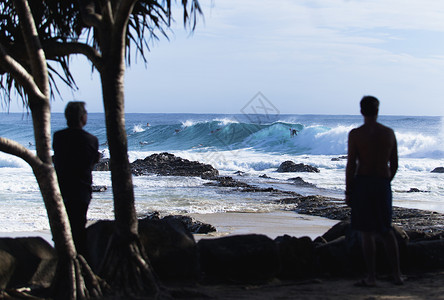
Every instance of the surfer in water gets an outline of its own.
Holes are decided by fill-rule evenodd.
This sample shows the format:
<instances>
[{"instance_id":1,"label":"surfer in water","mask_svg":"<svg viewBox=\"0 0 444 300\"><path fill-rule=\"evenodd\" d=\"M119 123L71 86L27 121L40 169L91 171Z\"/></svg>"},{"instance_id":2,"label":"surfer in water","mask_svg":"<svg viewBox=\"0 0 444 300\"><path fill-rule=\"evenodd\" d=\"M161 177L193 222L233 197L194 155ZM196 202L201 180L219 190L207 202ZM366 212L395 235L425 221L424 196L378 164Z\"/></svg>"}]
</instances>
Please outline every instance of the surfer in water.
<instances>
[{"instance_id":1,"label":"surfer in water","mask_svg":"<svg viewBox=\"0 0 444 300\"><path fill-rule=\"evenodd\" d=\"M290 136L292 137L297 136L299 131L293 128L294 129L290 128Z\"/></svg>"}]
</instances>

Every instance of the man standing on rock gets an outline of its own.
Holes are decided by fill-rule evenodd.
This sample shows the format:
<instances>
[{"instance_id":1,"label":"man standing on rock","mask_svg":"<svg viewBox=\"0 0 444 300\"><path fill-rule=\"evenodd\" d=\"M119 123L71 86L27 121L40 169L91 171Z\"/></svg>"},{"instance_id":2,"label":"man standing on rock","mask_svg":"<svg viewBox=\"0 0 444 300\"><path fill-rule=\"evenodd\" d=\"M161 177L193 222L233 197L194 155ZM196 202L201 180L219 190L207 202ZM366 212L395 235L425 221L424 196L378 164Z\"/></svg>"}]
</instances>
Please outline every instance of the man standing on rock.
<instances>
[{"instance_id":1,"label":"man standing on rock","mask_svg":"<svg viewBox=\"0 0 444 300\"><path fill-rule=\"evenodd\" d=\"M393 130L377 122L379 107L379 101L374 96L364 96L360 102L361 112L364 118L364 124L358 128L353 129L349 134L348 145L348 158L346 170L346 204L351 207L351 228L361 232L363 254L368 270L368 276L356 284L362 286L376 286L375 258L375 238L378 234L382 237L389 259L392 265L394 284L403 284L400 269L398 244L391 225L392 217L392 199L391 182L397 172L398 166L397 141Z\"/></svg>"},{"instance_id":2,"label":"man standing on rock","mask_svg":"<svg viewBox=\"0 0 444 300\"><path fill-rule=\"evenodd\" d=\"M94 164L98 162L100 155L98 151L98 139L82 129L87 124L87 113L84 102L74 101L67 104L65 111L65 117L67 121L68 128L55 132L53 139L54 160L54 164L61 192L70 222L73 238L77 251L84 256L87 256L86 237L86 232L87 210L92 197L92 171Z\"/></svg>"}]
</instances>

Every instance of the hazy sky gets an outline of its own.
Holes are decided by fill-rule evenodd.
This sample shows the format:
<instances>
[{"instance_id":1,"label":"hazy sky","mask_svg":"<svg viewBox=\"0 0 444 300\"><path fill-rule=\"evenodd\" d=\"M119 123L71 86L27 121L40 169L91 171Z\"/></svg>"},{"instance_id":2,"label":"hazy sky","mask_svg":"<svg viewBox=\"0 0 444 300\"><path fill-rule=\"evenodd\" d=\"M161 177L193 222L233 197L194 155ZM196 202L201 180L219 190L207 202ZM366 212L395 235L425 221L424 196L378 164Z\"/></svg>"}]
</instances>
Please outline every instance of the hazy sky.
<instances>
[{"instance_id":1,"label":"hazy sky","mask_svg":"<svg viewBox=\"0 0 444 300\"><path fill-rule=\"evenodd\" d=\"M191 36L181 24L181 12L176 14L176 22L169 40L162 38L153 44L146 65L140 60L128 67L126 79L126 112L163 113L175 112L194 113L240 113L242 108L260 91L281 113L310 114L359 114L358 103L363 94L372 94L381 100L380 113L388 115L444 115L444 1L436 0L216 0L200 0L205 16ZM80 90L74 93L63 91L64 99L53 102L53 111L63 111L66 101L73 99L86 100L89 112L103 112L100 85L97 74L91 75L91 68L84 60L72 60Z\"/></svg>"}]
</instances>

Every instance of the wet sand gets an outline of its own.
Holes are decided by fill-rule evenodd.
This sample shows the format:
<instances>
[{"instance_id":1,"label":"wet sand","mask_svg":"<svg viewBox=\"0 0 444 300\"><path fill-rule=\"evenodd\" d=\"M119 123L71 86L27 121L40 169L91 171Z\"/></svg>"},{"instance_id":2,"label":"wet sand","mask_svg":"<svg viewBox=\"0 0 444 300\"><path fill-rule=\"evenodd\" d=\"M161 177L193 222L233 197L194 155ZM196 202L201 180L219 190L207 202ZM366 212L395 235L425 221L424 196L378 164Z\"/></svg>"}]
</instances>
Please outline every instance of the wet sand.
<instances>
[{"instance_id":1,"label":"wet sand","mask_svg":"<svg viewBox=\"0 0 444 300\"><path fill-rule=\"evenodd\" d=\"M190 214L190 216L202 222L210 224L217 228L217 232L206 234L201 234L195 235L195 239L208 238L212 238L230 235L249 234L263 234L273 239L286 234L294 237L308 236L313 239L321 235L339 221L314 216L298 214L290 211L274 211L276 212L258 213L225 213L203 214Z\"/></svg>"}]
</instances>

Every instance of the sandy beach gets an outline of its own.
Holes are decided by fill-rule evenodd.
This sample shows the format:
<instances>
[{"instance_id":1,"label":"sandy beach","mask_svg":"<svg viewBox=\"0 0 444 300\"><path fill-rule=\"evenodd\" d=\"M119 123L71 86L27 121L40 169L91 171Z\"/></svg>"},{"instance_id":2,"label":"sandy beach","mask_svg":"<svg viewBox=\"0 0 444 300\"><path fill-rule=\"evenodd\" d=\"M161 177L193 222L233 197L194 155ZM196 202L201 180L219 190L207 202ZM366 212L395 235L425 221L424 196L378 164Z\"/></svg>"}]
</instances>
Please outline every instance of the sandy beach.
<instances>
[{"instance_id":1,"label":"sandy beach","mask_svg":"<svg viewBox=\"0 0 444 300\"><path fill-rule=\"evenodd\" d=\"M166 288L172 295L174 299L367 299L400 299L405 300L428 299L444 299L444 271L436 271L427 273L405 274L406 283L402 286L393 285L387 277L378 278L378 287L370 288L357 287L353 285L361 278L339 277L312 278L303 280L281 280L275 279L269 282L254 284L219 284L213 285L201 284L184 286L167 284ZM313 239L321 235L339 221L314 216L298 214L290 211L276 211L267 213L225 213L203 214L191 214L190 216L202 222L211 224L217 228L216 233L195 235L196 241L205 238L214 238L231 235L246 234L263 234L273 239L284 234L297 237L308 236ZM52 244L50 231L36 231L34 232L6 232L0 233L0 237L13 237L40 236Z\"/></svg>"},{"instance_id":2,"label":"sandy beach","mask_svg":"<svg viewBox=\"0 0 444 300\"><path fill-rule=\"evenodd\" d=\"M189 216L199 221L213 225L218 231L207 234L194 234L196 241L205 238L216 238L230 235L249 234L263 234L273 239L284 234L297 237L308 236L313 239L321 235L339 221L314 216L298 214L290 211L273 211L275 212L257 213L225 213L203 214L190 214ZM10 237L14 238L19 237L39 236L46 240L49 244L53 245L51 232L49 231L15 232L0 232L0 238L5 237Z\"/></svg>"},{"instance_id":3,"label":"sandy beach","mask_svg":"<svg viewBox=\"0 0 444 300\"><path fill-rule=\"evenodd\" d=\"M290 211L276 211L267 213L225 213L203 214L190 214L190 216L202 222L210 224L217 228L217 232L206 234L195 235L196 239L207 238L212 238L230 235L249 234L263 234L273 239L286 234L295 237L307 236L313 239L321 235L339 221L314 216L298 214Z\"/></svg>"}]
</instances>

